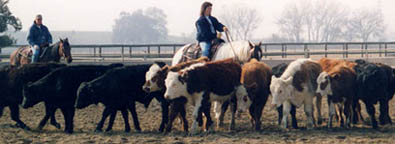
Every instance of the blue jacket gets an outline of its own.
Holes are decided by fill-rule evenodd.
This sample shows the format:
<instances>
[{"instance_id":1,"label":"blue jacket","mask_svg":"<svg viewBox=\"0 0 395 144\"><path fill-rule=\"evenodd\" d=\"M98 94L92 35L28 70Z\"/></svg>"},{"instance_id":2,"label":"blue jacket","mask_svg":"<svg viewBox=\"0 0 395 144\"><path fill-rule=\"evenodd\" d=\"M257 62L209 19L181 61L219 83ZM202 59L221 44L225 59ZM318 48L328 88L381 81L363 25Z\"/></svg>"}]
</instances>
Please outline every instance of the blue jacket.
<instances>
[{"instance_id":1,"label":"blue jacket","mask_svg":"<svg viewBox=\"0 0 395 144\"><path fill-rule=\"evenodd\" d=\"M215 33L212 33L210 29L210 24L206 18L204 17L206 16L201 16L196 22L195 24L197 29L197 41L202 42L211 42L212 40L216 38L217 33L216 31L224 32L223 31L223 29L224 25L219 22L215 17L211 16L209 16L209 18L211 21L215 30L216 30Z\"/></svg>"},{"instance_id":2,"label":"blue jacket","mask_svg":"<svg viewBox=\"0 0 395 144\"><path fill-rule=\"evenodd\" d=\"M33 25L30 27L29 32L27 39L28 43L31 45L36 45L41 46L41 44L48 43L52 43L52 37L47 27L43 25L39 26L42 28L39 28L34 22Z\"/></svg>"}]
</instances>

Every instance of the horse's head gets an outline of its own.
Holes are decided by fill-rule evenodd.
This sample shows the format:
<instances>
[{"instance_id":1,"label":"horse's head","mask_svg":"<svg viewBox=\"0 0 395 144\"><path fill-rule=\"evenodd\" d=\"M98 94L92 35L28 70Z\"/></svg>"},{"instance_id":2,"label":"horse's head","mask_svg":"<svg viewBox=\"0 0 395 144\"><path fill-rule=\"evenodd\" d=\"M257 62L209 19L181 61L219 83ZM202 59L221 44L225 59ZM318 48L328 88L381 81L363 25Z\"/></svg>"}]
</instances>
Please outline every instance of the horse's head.
<instances>
[{"instance_id":1,"label":"horse's head","mask_svg":"<svg viewBox=\"0 0 395 144\"><path fill-rule=\"evenodd\" d=\"M256 45L250 42L249 41L250 47L250 55L249 59L255 58L256 59L259 61L262 57L263 56L261 46L261 42L260 42L257 44Z\"/></svg>"},{"instance_id":2,"label":"horse's head","mask_svg":"<svg viewBox=\"0 0 395 144\"><path fill-rule=\"evenodd\" d=\"M61 40L63 39L60 39L59 51L59 55L64 57L67 61L67 63L71 63L72 62L71 47L69 43L68 38L64 38L66 39Z\"/></svg>"}]
</instances>

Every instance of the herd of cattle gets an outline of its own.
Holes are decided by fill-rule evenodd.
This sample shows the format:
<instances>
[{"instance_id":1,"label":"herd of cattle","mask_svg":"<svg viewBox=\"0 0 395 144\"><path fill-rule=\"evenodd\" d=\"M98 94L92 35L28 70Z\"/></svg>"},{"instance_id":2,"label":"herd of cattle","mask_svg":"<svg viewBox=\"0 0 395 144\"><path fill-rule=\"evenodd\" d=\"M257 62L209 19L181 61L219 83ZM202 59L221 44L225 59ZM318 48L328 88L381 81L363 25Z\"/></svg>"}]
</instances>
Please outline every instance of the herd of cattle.
<instances>
[{"instance_id":1,"label":"herd of cattle","mask_svg":"<svg viewBox=\"0 0 395 144\"><path fill-rule=\"evenodd\" d=\"M102 118L97 125L96 131L101 131L106 119L110 115L110 119L106 132L111 130L118 110L121 111L124 120L126 133L130 131L128 119L129 110L131 113L136 131L141 131L137 115L135 102L141 102L146 108L154 98L158 100L162 109L162 120L159 128L160 132L171 132L173 122L178 116L183 122L184 131L188 133L188 122L186 118L186 104L194 105L191 132L196 133L199 125L205 130L209 130L213 124L210 114L210 109L213 102L217 128L222 126L225 113L230 105L231 117L230 131L235 128L236 112L249 112L253 129L260 130L262 112L270 94L272 98L272 105L277 107L278 115L278 124L284 128L288 128L288 114L292 115L292 128L298 128L296 117L296 108L303 106L307 119L306 127L311 128L322 123L321 108L321 100L323 96L327 97L329 110L328 127L332 127L333 117L339 118L342 127L350 128L354 124L363 120L359 100L365 103L373 128L378 128L374 105L380 102L380 113L379 120L381 125L392 124L389 114L389 102L395 93L395 81L394 70L389 66L378 63L372 63L362 60L351 61L323 58L318 61L307 59L298 59L288 64L281 64L272 68L263 62L253 59L246 63L242 64L233 59L227 59L215 61L209 61L206 57L170 66L162 62L156 62L152 64L125 66L118 63L107 65L82 65L68 66L56 63L41 63L29 64L18 67L7 65L0 68L0 117L3 113L3 109L8 106L11 112L11 117L19 128L30 129L19 118L19 104L24 108L29 108L41 102L45 102L45 115L37 128L42 129L50 118L50 125L60 128L60 124L55 119L55 110L60 109L64 117L65 123L65 132L73 133L73 118L75 114L75 109L81 109L93 104L102 103L105 107L102 114ZM316 124L314 114L314 98L318 115Z\"/></svg>"}]
</instances>

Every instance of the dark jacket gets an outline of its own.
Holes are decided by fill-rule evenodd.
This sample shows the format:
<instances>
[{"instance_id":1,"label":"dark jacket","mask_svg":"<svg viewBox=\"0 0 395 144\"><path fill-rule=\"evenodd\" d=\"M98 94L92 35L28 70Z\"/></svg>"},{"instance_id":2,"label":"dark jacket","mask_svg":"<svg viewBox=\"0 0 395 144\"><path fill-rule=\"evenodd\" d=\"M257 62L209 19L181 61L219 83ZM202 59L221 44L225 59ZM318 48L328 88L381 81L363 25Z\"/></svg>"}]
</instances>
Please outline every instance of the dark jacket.
<instances>
[{"instance_id":1,"label":"dark jacket","mask_svg":"<svg viewBox=\"0 0 395 144\"><path fill-rule=\"evenodd\" d=\"M28 43L31 45L36 45L41 46L43 44L48 43L48 44L52 43L52 37L47 27L43 25L39 26L42 28L39 28L34 22L33 25L30 27L29 32L27 39Z\"/></svg>"},{"instance_id":2,"label":"dark jacket","mask_svg":"<svg viewBox=\"0 0 395 144\"><path fill-rule=\"evenodd\" d=\"M211 16L209 16L209 18L211 21L215 30L216 30L215 33L212 33L210 29L210 24L206 18L204 17L206 16L201 16L196 22L195 24L197 29L197 41L202 42L210 42L214 39L215 39L217 34L216 31L224 32L223 31L223 29L224 25L219 22L215 17Z\"/></svg>"}]
</instances>

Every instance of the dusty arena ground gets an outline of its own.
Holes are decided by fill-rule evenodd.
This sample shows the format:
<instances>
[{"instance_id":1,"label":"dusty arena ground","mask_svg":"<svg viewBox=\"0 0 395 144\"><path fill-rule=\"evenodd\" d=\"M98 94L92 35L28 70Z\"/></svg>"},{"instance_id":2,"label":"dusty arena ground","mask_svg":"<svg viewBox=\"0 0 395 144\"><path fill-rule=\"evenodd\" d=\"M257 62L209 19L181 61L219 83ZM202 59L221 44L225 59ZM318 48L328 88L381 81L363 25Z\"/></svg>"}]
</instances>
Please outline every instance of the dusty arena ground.
<instances>
[{"instance_id":1,"label":"dusty arena ground","mask_svg":"<svg viewBox=\"0 0 395 144\"><path fill-rule=\"evenodd\" d=\"M305 130L306 119L302 108L297 110L297 116L301 129L292 129L286 130L280 129L277 125L277 112L266 105L264 109L262 121L263 123L262 131L258 132L253 131L249 122L248 115L244 112L237 120L237 130L231 132L226 129L230 121L230 115L228 112L225 119L225 127L210 133L202 132L200 135L188 136L183 133L181 125L176 120L172 133L165 135L157 132L161 119L161 110L158 102L155 99L147 110L141 104L137 104L139 119L143 130L140 134L135 132L130 114L129 116L130 122L132 126L132 133L124 133L124 128L122 116L118 113L112 132L104 133L97 133L93 132L100 118L103 107L102 105L92 105L88 108L76 111L76 115L74 119L75 130L75 134L66 134L52 126L47 124L42 131L37 130L37 126L44 114L44 105L41 103L30 109L21 109L21 118L26 124L32 128L32 132L13 127L15 123L10 119L8 107L5 109L3 117L0 118L0 143L24 144L31 143L140 143L175 143L179 144L186 143L285 143L394 143L395 137L395 125L380 126L380 130L373 130L368 126L364 124L359 124L350 129L339 128L338 123L333 130L326 129L327 115L327 110L326 99L323 99L323 105L324 123L313 130ZM390 101L390 115L395 123L395 100ZM64 127L63 117L58 109L56 116L59 123ZM191 124L191 108L189 105L188 112L188 119ZM364 108L363 113L366 122L370 122Z\"/></svg>"}]
</instances>

